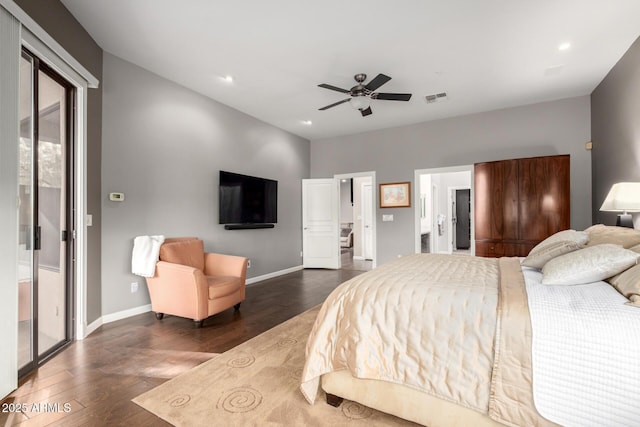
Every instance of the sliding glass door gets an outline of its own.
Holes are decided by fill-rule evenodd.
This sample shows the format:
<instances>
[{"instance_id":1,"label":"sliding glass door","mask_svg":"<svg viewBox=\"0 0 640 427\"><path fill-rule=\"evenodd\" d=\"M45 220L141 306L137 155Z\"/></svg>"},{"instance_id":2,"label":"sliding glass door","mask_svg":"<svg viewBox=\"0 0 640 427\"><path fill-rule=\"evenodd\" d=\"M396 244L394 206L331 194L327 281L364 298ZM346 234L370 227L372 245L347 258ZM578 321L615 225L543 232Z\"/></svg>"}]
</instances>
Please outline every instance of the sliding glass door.
<instances>
[{"instance_id":1,"label":"sliding glass door","mask_svg":"<svg viewBox=\"0 0 640 427\"><path fill-rule=\"evenodd\" d=\"M19 204L19 277L18 281L19 307L19 348L18 359L21 375L29 372L70 341L72 335L71 310L72 283L71 279L73 251L71 228L73 208L72 203L72 151L73 87L59 75L40 61L36 56L25 50L22 56L20 70Z\"/></svg>"}]
</instances>

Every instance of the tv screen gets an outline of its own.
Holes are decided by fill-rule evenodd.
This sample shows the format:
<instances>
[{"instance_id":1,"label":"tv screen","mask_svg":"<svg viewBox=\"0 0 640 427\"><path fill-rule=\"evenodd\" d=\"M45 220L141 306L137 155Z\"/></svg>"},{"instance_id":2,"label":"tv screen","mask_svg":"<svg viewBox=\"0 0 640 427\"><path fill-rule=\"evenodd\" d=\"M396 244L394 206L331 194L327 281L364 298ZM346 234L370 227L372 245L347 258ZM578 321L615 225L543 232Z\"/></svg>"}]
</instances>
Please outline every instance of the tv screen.
<instances>
[{"instance_id":1,"label":"tv screen","mask_svg":"<svg viewBox=\"0 0 640 427\"><path fill-rule=\"evenodd\" d=\"M277 181L273 180L243 175L224 171L220 171L219 188L219 224L262 224L277 223Z\"/></svg>"}]
</instances>

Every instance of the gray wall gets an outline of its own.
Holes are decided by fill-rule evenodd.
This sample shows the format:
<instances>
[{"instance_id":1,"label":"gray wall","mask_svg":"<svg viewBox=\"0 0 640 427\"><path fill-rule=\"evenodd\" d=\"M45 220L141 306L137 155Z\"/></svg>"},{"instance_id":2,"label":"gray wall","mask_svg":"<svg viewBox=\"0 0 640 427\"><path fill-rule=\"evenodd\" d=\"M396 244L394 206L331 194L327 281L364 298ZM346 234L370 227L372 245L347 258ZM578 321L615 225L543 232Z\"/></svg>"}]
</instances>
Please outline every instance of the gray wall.
<instances>
[{"instance_id":1,"label":"gray wall","mask_svg":"<svg viewBox=\"0 0 640 427\"><path fill-rule=\"evenodd\" d=\"M310 176L310 142L281 130L182 87L112 55L104 53L103 103L102 250L104 254L102 274L102 313L106 315L150 303L144 279L130 273L133 238L138 235L197 236L204 240L206 250L249 257L253 263L247 277L254 277L301 265L301 180ZM218 174L220 169L245 174L278 180L278 223L274 229L226 231L218 222ZM108 192L125 192L125 202L108 201ZM140 290L136 293L129 292L132 281L140 282Z\"/></svg>"},{"instance_id":2,"label":"gray wall","mask_svg":"<svg viewBox=\"0 0 640 427\"><path fill-rule=\"evenodd\" d=\"M591 95L592 112L591 117L591 128L593 145L592 158L593 202L593 217L596 223L615 224L616 213L600 212L599 209L612 185L617 182L632 181L640 181L640 38L638 38ZM636 213L635 228L640 228L639 219Z\"/></svg>"},{"instance_id":3,"label":"gray wall","mask_svg":"<svg viewBox=\"0 0 640 427\"><path fill-rule=\"evenodd\" d=\"M571 226L580 230L591 224L591 159L583 145L590 139L590 101L588 96L573 98L435 121L359 134L311 141L311 177L316 178L372 170L376 171L377 183L404 181L413 181L415 169L421 169L462 165L494 160L560 154L571 154ZM381 222L381 209L376 209L378 265L400 255L414 252L414 212L413 208L384 209L384 213L394 214L394 222ZM375 115L367 119L375 119Z\"/></svg>"},{"instance_id":4,"label":"gray wall","mask_svg":"<svg viewBox=\"0 0 640 427\"><path fill-rule=\"evenodd\" d=\"M101 284L100 280L101 262L101 202L100 198L101 180L101 145L102 123L102 88L88 90L87 121L87 212L93 215L93 226L88 228L87 241L88 258L87 263L87 322L91 323L101 316ZM102 80L102 50L62 4L59 0L14 0L17 4L66 50L79 62L100 81Z\"/></svg>"}]
</instances>

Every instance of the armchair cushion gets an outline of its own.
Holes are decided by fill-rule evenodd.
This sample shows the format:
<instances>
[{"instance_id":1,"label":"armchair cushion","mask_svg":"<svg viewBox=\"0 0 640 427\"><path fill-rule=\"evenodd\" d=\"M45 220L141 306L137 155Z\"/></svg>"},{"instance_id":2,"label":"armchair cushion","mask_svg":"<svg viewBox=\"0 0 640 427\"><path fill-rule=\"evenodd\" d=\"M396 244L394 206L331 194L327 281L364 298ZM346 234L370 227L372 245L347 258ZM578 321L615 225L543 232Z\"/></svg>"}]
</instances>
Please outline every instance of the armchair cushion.
<instances>
[{"instance_id":1,"label":"armchair cushion","mask_svg":"<svg viewBox=\"0 0 640 427\"><path fill-rule=\"evenodd\" d=\"M241 278L237 277L223 276L207 276L206 278L208 286L208 298L211 300L224 297L238 291L242 285Z\"/></svg>"},{"instance_id":2,"label":"armchair cushion","mask_svg":"<svg viewBox=\"0 0 640 427\"><path fill-rule=\"evenodd\" d=\"M159 256L161 261L164 261L177 264L186 265L200 270L204 270L204 250L203 241L199 239L193 239L166 243L161 246Z\"/></svg>"}]
</instances>

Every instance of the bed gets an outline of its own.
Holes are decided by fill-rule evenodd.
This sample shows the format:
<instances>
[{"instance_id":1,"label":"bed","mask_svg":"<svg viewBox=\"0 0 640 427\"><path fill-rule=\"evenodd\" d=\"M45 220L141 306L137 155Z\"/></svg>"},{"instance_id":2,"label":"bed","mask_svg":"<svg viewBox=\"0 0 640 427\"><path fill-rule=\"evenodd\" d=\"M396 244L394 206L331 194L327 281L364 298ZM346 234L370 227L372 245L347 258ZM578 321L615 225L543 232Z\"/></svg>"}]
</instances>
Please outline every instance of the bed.
<instances>
[{"instance_id":1,"label":"bed","mask_svg":"<svg viewBox=\"0 0 640 427\"><path fill-rule=\"evenodd\" d=\"M342 284L325 301L307 342L307 359L301 379L301 392L311 404L323 389L330 404L338 405L343 397L417 423L430 426L563 425L637 425L636 401L640 391L640 370L637 365L640 343L640 300L635 307L633 291L640 294L640 289L623 291L585 274L584 259L596 258L594 274L620 277L640 288L640 266L636 265L640 252L640 231L598 226L579 233L586 241L566 241L567 235L553 236L533 250L529 258L542 265L526 268L517 257L496 259L450 255L418 254L400 258ZM570 282L579 276L583 283L561 283L567 275ZM558 281L557 286L549 286L549 280Z\"/></svg>"}]
</instances>

